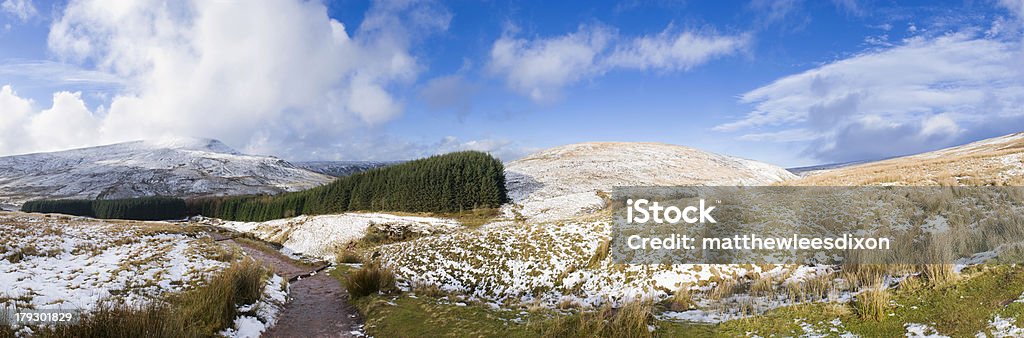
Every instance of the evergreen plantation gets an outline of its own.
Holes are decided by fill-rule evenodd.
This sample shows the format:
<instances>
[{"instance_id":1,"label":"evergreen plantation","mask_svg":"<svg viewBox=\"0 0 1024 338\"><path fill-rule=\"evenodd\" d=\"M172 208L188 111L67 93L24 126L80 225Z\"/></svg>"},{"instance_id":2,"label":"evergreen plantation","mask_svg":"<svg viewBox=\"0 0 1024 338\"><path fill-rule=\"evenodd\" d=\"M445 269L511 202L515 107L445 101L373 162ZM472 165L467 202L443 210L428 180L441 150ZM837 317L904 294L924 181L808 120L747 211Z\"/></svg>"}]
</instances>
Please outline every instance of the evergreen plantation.
<instances>
[{"instance_id":1,"label":"evergreen plantation","mask_svg":"<svg viewBox=\"0 0 1024 338\"><path fill-rule=\"evenodd\" d=\"M39 200L26 202L20 210L27 212L52 213L61 213L70 215L83 216L107 219L158 220L180 219L186 217L186 204L183 199L168 197L142 197L138 198L105 200Z\"/></svg>"},{"instance_id":2,"label":"evergreen plantation","mask_svg":"<svg viewBox=\"0 0 1024 338\"><path fill-rule=\"evenodd\" d=\"M507 200L503 165L501 161L485 153L473 151L465 151L434 156L386 167L374 169L338 179L326 185L302 191L275 195L215 197L188 199L153 197L119 200L43 200L27 202L21 210L29 212L54 212L102 218L113 218L146 220L179 218L184 215L200 215L238 221L263 221L296 216L360 211L449 212L498 207Z\"/></svg>"}]
</instances>

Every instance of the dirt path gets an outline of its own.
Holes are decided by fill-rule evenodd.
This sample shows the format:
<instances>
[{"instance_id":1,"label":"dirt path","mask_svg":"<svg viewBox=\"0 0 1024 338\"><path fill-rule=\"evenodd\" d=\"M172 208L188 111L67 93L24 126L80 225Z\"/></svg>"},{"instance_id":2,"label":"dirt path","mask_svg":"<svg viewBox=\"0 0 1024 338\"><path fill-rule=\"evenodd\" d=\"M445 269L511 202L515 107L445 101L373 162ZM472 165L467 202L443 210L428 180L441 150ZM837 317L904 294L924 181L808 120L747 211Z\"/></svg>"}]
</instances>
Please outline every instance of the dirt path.
<instances>
[{"instance_id":1,"label":"dirt path","mask_svg":"<svg viewBox=\"0 0 1024 338\"><path fill-rule=\"evenodd\" d=\"M263 337L354 337L363 336L361 317L355 308L346 301L349 297L338 281L329 275L321 272L290 282L289 302L278 318L277 324L268 331L264 333ZM317 268L301 264L277 252L269 252L242 242L227 239L223 242L236 244L252 257L273 268L276 273L289 280L299 276L305 276Z\"/></svg>"}]
</instances>

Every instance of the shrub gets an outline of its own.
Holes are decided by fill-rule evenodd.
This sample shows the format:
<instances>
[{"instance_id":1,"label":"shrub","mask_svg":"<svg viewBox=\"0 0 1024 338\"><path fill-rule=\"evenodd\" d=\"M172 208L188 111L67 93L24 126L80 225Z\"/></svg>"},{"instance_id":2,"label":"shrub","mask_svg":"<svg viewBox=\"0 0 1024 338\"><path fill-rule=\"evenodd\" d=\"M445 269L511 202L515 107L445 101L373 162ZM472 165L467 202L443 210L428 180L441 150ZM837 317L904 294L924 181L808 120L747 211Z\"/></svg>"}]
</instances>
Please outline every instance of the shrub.
<instances>
[{"instance_id":1,"label":"shrub","mask_svg":"<svg viewBox=\"0 0 1024 338\"><path fill-rule=\"evenodd\" d=\"M364 263L364 266L350 273L347 278L345 285L352 298L359 298L378 293L387 293L395 290L395 277L391 271L383 267L377 262Z\"/></svg>"}]
</instances>

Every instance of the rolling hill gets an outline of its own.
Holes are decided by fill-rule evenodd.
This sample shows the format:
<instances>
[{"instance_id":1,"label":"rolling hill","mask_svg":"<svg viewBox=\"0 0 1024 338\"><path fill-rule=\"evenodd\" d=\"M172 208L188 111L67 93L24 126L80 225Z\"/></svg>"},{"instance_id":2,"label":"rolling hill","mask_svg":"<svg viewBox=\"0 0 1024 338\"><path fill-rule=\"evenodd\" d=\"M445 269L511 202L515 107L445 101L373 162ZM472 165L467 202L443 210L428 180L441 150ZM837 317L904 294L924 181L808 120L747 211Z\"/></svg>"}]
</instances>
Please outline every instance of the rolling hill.
<instances>
[{"instance_id":1,"label":"rolling hill","mask_svg":"<svg viewBox=\"0 0 1024 338\"><path fill-rule=\"evenodd\" d=\"M564 218L603 208L604 202L599 194L608 192L615 186L648 185L662 186L685 185L767 185L798 177L780 167L760 162L722 155L682 146L657 143L591 142L566 145L548 149L506 164L506 183L510 198L523 216L530 217L540 216L545 219Z\"/></svg>"},{"instance_id":2,"label":"rolling hill","mask_svg":"<svg viewBox=\"0 0 1024 338\"><path fill-rule=\"evenodd\" d=\"M818 171L799 180L787 182L794 185L851 186L869 185L924 186L944 185L949 186L1024 185L1024 133L1015 133L930 152L832 169Z\"/></svg>"},{"instance_id":3,"label":"rolling hill","mask_svg":"<svg viewBox=\"0 0 1024 338\"><path fill-rule=\"evenodd\" d=\"M184 197L253 194L272 194L309 188L330 182L334 178L297 167L283 160L274 157L245 155L216 140L184 138L164 141L139 141L54 152L0 157L0 203L20 204L28 200L43 198L57 198L106 199L148 196L175 196Z\"/></svg>"}]
</instances>

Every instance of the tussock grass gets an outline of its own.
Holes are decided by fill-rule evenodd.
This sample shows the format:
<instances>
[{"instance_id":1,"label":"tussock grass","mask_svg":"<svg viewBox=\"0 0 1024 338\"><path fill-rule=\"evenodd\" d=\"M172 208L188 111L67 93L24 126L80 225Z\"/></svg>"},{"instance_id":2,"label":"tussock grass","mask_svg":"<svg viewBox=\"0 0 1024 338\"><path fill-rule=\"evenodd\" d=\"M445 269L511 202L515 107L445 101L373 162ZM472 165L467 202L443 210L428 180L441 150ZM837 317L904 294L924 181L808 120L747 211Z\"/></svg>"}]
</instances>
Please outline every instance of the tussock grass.
<instances>
[{"instance_id":1,"label":"tussock grass","mask_svg":"<svg viewBox=\"0 0 1024 338\"><path fill-rule=\"evenodd\" d=\"M877 286L867 289L856 296L855 300L852 304L854 308L854 312L862 319L867 320L881 321L885 318L887 309L889 308L890 295L889 290L879 283Z\"/></svg>"},{"instance_id":2,"label":"tussock grass","mask_svg":"<svg viewBox=\"0 0 1024 338\"><path fill-rule=\"evenodd\" d=\"M355 250L347 248L337 248L334 253L335 255L335 263L342 263L353 264L362 263L363 259Z\"/></svg>"},{"instance_id":3,"label":"tussock grass","mask_svg":"<svg viewBox=\"0 0 1024 338\"><path fill-rule=\"evenodd\" d=\"M723 278L717 282L716 286L707 293L706 298L713 300L720 300L744 291L742 283L733 278Z\"/></svg>"},{"instance_id":4,"label":"tussock grass","mask_svg":"<svg viewBox=\"0 0 1024 338\"><path fill-rule=\"evenodd\" d=\"M599 268L604 260L609 256L611 243L610 239L600 242L594 254L588 262L587 267L591 269Z\"/></svg>"},{"instance_id":5,"label":"tussock grass","mask_svg":"<svg viewBox=\"0 0 1024 338\"><path fill-rule=\"evenodd\" d=\"M417 283L413 285L412 290L416 295L430 297L435 298L439 298L448 294L448 293L440 289L436 284L421 283Z\"/></svg>"},{"instance_id":6,"label":"tussock grass","mask_svg":"<svg viewBox=\"0 0 1024 338\"><path fill-rule=\"evenodd\" d=\"M346 279L345 286L352 298L358 298L380 293L387 293L395 290L395 276L391 271L381 266L379 262L368 262L362 267L351 272Z\"/></svg>"},{"instance_id":7,"label":"tussock grass","mask_svg":"<svg viewBox=\"0 0 1024 338\"><path fill-rule=\"evenodd\" d=\"M232 265L203 285L182 293L170 295L163 299L155 300L141 304L128 304L117 302L103 302L93 311L87 314L76 324L34 328L37 337L192 337L213 336L231 325L237 316L237 306L256 302L262 294L262 287L270 272L253 260L243 260Z\"/></svg>"},{"instance_id":8,"label":"tussock grass","mask_svg":"<svg viewBox=\"0 0 1024 338\"><path fill-rule=\"evenodd\" d=\"M693 294L690 284L683 284L669 299L669 308L673 311L683 311L692 309L697 305L693 298Z\"/></svg>"},{"instance_id":9,"label":"tussock grass","mask_svg":"<svg viewBox=\"0 0 1024 338\"><path fill-rule=\"evenodd\" d=\"M760 274L755 274L750 286L750 295L757 297L762 297L774 294L774 279L770 276L764 276Z\"/></svg>"},{"instance_id":10,"label":"tussock grass","mask_svg":"<svg viewBox=\"0 0 1024 338\"><path fill-rule=\"evenodd\" d=\"M648 329L654 320L651 303L646 301L635 301L626 304L617 309L607 305L593 311L586 311L566 316L558 316L538 324L543 337L653 337L652 332Z\"/></svg>"}]
</instances>

